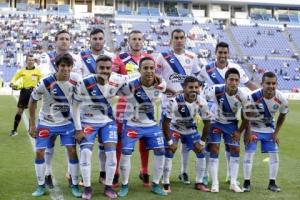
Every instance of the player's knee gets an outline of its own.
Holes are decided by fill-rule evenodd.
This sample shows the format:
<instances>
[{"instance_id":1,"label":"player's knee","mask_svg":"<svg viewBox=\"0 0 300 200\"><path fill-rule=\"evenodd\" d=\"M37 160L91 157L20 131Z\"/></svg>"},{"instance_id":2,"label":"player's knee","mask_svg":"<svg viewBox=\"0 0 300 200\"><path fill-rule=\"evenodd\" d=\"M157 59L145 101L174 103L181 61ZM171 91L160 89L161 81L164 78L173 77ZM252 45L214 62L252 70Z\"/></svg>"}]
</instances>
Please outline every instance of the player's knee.
<instances>
[{"instance_id":1,"label":"player's knee","mask_svg":"<svg viewBox=\"0 0 300 200\"><path fill-rule=\"evenodd\" d=\"M36 159L39 160L44 160L44 155L45 149L37 149L36 152Z\"/></svg>"},{"instance_id":2,"label":"player's knee","mask_svg":"<svg viewBox=\"0 0 300 200\"><path fill-rule=\"evenodd\" d=\"M230 149L230 155L233 157L239 157L240 149L239 147L235 146L231 146Z\"/></svg>"},{"instance_id":3,"label":"player's knee","mask_svg":"<svg viewBox=\"0 0 300 200\"><path fill-rule=\"evenodd\" d=\"M209 152L212 154L219 154L219 146L215 144L210 144L209 147Z\"/></svg>"},{"instance_id":4,"label":"player's knee","mask_svg":"<svg viewBox=\"0 0 300 200\"><path fill-rule=\"evenodd\" d=\"M165 152L164 148L157 148L159 149L154 149L154 155L157 156L161 156L165 154Z\"/></svg>"},{"instance_id":5,"label":"player's knee","mask_svg":"<svg viewBox=\"0 0 300 200\"><path fill-rule=\"evenodd\" d=\"M110 143L106 143L104 144L104 148L105 152L116 151L116 144L111 142Z\"/></svg>"},{"instance_id":6,"label":"player's knee","mask_svg":"<svg viewBox=\"0 0 300 200\"><path fill-rule=\"evenodd\" d=\"M122 154L125 155L132 155L133 150L131 149L122 149Z\"/></svg>"},{"instance_id":7,"label":"player's knee","mask_svg":"<svg viewBox=\"0 0 300 200\"><path fill-rule=\"evenodd\" d=\"M69 159L78 159L77 156L77 154L75 146L67 146L67 148Z\"/></svg>"}]
</instances>

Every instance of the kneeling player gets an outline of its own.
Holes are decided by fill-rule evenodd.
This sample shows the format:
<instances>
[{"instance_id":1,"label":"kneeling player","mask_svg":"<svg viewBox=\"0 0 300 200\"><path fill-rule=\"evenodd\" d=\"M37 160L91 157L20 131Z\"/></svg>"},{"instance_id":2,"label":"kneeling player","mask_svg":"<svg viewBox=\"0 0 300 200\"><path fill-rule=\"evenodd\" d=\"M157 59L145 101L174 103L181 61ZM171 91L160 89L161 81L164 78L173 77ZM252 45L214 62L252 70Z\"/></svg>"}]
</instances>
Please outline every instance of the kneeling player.
<instances>
[{"instance_id":1,"label":"kneeling player","mask_svg":"<svg viewBox=\"0 0 300 200\"><path fill-rule=\"evenodd\" d=\"M69 160L70 171L72 179L71 191L74 197L81 197L81 193L78 186L78 159L77 155L74 135L75 131L71 116L70 105L71 99L72 101L73 92L79 79L75 74L70 73L73 65L73 57L69 54L64 54L56 57L55 61L57 68L57 72L41 80L37 87L33 90L29 104L30 122L30 135L35 138L36 144L36 151L35 168L38 181L38 186L36 191L31 196L41 196L45 194L45 149L51 142L51 138L60 135L62 145L66 146L68 154ZM39 122L37 128L35 125L35 113L37 105L37 101L41 99L43 101L39 116Z\"/></svg>"},{"instance_id":2,"label":"kneeling player","mask_svg":"<svg viewBox=\"0 0 300 200\"><path fill-rule=\"evenodd\" d=\"M167 192L171 192L169 179L172 167L172 159L177 148L177 144L180 138L183 145L184 143L189 150L193 150L196 154L197 158L196 165L196 179L195 188L204 192L208 192L209 190L203 183L203 179L206 165L203 151L205 146L210 123L210 112L206 101L198 95L199 89L199 81L195 78L189 75L184 82L184 94L179 95L174 98L169 100L169 105L167 106L166 115L162 122L164 135L167 143L167 147L165 155L165 161L163 177L164 190ZM202 138L197 130L197 127L194 118L198 114L202 117L204 125Z\"/></svg>"},{"instance_id":3,"label":"kneeling player","mask_svg":"<svg viewBox=\"0 0 300 200\"><path fill-rule=\"evenodd\" d=\"M162 92L164 92L166 88L166 84L163 80L162 82L154 75L155 69L155 63L153 59L148 57L145 57L140 60L139 67L139 72L141 73L141 77L129 83L126 87L122 88L124 95L131 95L128 99L125 112L125 117L128 121L123 130L122 137L122 154L120 164L122 183L121 189L118 194L122 197L128 196L128 181L131 168L131 157L135 144L139 139L143 138L145 142L147 149L153 149L154 151L153 176L152 187L151 191L156 194L164 196L167 195L160 186L159 183L163 172L164 158L164 151L163 134L155 118L154 107L156 102L160 99Z\"/></svg>"},{"instance_id":4,"label":"kneeling player","mask_svg":"<svg viewBox=\"0 0 300 200\"><path fill-rule=\"evenodd\" d=\"M279 166L278 145L279 142L278 135L282 125L284 123L285 117L288 112L288 102L286 98L284 98L280 91L276 90L277 82L277 78L275 74L271 72L266 72L262 78L262 88L257 90L252 93L249 97L251 103L250 108L247 109L247 116L249 115L250 126L251 132L245 135L245 140L244 171L244 183L243 188L245 192L249 192L251 188L250 187L251 169L252 171L253 158L256 150L257 142L261 140L261 149L262 153L269 153L270 158L269 163L269 184L268 189L274 192L279 192L280 188L276 185L275 181L277 176ZM274 117L277 112L279 112L279 116L275 127L274 123Z\"/></svg>"}]
</instances>

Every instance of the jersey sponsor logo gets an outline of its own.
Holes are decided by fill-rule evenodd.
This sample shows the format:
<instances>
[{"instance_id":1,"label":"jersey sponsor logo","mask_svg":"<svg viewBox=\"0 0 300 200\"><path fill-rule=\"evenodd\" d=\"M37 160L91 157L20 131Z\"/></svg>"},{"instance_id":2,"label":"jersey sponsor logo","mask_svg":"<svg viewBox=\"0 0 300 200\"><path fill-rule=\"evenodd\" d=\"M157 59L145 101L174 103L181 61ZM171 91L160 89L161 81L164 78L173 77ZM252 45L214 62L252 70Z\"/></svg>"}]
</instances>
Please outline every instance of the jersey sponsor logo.
<instances>
[{"instance_id":1,"label":"jersey sponsor logo","mask_svg":"<svg viewBox=\"0 0 300 200\"><path fill-rule=\"evenodd\" d=\"M169 77L169 80L173 81L182 82L185 80L186 76L187 75L183 75L175 73L173 74Z\"/></svg>"},{"instance_id":2,"label":"jersey sponsor logo","mask_svg":"<svg viewBox=\"0 0 300 200\"><path fill-rule=\"evenodd\" d=\"M138 91L136 94L136 96L144 100L148 99L149 98L146 93L145 93Z\"/></svg>"},{"instance_id":3,"label":"jersey sponsor logo","mask_svg":"<svg viewBox=\"0 0 300 200\"><path fill-rule=\"evenodd\" d=\"M92 134L94 130L92 126L85 126L83 130L84 133L87 134Z\"/></svg>"},{"instance_id":4,"label":"jersey sponsor logo","mask_svg":"<svg viewBox=\"0 0 300 200\"><path fill-rule=\"evenodd\" d=\"M42 138L46 138L49 137L50 133L49 129L43 128L41 128L40 130L39 128L38 137Z\"/></svg>"},{"instance_id":5,"label":"jersey sponsor logo","mask_svg":"<svg viewBox=\"0 0 300 200\"><path fill-rule=\"evenodd\" d=\"M137 138L138 138L138 133L136 131L128 129L130 130L127 131L127 136L130 138L134 138L132 139Z\"/></svg>"}]
</instances>

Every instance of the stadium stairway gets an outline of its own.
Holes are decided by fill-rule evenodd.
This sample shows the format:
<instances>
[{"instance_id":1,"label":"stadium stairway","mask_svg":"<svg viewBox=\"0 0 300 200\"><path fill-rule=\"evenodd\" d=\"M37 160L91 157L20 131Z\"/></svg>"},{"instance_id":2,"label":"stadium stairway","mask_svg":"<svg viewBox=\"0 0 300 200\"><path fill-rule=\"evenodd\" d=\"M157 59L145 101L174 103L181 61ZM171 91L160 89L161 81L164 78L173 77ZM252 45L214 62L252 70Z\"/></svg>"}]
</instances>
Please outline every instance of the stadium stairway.
<instances>
[{"instance_id":1,"label":"stadium stairway","mask_svg":"<svg viewBox=\"0 0 300 200\"><path fill-rule=\"evenodd\" d=\"M297 53L299 56L300 54L300 50L294 40L289 40L289 32L286 30L283 31L284 38L285 36L287 40L289 44L289 45L291 48L292 52Z\"/></svg>"},{"instance_id":2,"label":"stadium stairway","mask_svg":"<svg viewBox=\"0 0 300 200\"><path fill-rule=\"evenodd\" d=\"M242 49L241 49L239 44L236 40L230 28L230 26L226 26L225 31L225 32L230 40L231 40L231 44L232 44L235 50L238 57L243 58L244 56Z\"/></svg>"}]
</instances>

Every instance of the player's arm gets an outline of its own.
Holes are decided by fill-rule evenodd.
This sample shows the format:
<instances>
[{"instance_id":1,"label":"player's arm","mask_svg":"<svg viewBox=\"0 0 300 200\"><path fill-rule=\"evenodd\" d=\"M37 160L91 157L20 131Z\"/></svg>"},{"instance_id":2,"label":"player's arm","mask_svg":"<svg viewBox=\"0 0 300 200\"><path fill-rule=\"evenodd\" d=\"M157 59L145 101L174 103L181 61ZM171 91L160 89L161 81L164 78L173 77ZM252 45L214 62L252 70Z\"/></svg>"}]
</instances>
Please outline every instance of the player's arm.
<instances>
[{"instance_id":1,"label":"player's arm","mask_svg":"<svg viewBox=\"0 0 300 200\"><path fill-rule=\"evenodd\" d=\"M36 100L32 97L30 97L28 109L29 109L29 133L31 136L31 137L35 138L36 136L36 127L35 123L36 117L35 113L37 108L37 104L38 100Z\"/></svg>"},{"instance_id":2,"label":"player's arm","mask_svg":"<svg viewBox=\"0 0 300 200\"><path fill-rule=\"evenodd\" d=\"M80 117L80 108L82 101L84 97L82 88L83 86L82 82L80 82L76 85L75 90L75 92L74 92L72 104L73 118L75 128L76 132L75 135L75 139L76 139L79 144L80 142L83 138L85 136L82 130L81 122Z\"/></svg>"},{"instance_id":3,"label":"player's arm","mask_svg":"<svg viewBox=\"0 0 300 200\"><path fill-rule=\"evenodd\" d=\"M279 144L279 140L278 135L281 128L284 122L286 117L286 113L280 113L278 117L275 130L273 134L273 140L278 144Z\"/></svg>"},{"instance_id":4,"label":"player's arm","mask_svg":"<svg viewBox=\"0 0 300 200\"><path fill-rule=\"evenodd\" d=\"M174 100L170 99L168 104L166 110L165 116L163 117L162 126L162 130L168 145L168 148L174 153L176 152L177 146L171 138L170 127L171 120L174 114L173 113Z\"/></svg>"},{"instance_id":5,"label":"player's arm","mask_svg":"<svg viewBox=\"0 0 300 200\"><path fill-rule=\"evenodd\" d=\"M14 90L17 90L18 88L16 84L16 82L21 76L21 70L17 71L15 75L13 77L9 86Z\"/></svg>"},{"instance_id":6,"label":"player's arm","mask_svg":"<svg viewBox=\"0 0 300 200\"><path fill-rule=\"evenodd\" d=\"M237 141L236 142L240 140L241 135L244 130L245 132L245 134L250 134L250 131L248 130L249 126L249 121L245 118L243 114L241 115L242 121L238 130L233 133L232 137L233 141Z\"/></svg>"}]
</instances>

